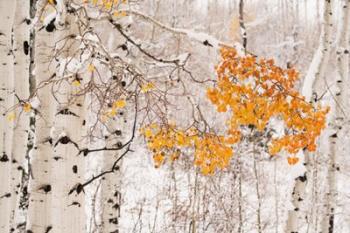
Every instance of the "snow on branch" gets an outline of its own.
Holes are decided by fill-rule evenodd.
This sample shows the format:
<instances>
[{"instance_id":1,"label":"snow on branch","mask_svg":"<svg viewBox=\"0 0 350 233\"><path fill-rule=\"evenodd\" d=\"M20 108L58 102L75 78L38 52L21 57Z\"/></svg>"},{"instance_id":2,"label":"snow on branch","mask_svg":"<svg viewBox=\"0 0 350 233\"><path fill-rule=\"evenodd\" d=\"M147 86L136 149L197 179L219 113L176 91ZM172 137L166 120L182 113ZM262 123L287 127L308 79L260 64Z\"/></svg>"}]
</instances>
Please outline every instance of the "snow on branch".
<instances>
[{"instance_id":1,"label":"snow on branch","mask_svg":"<svg viewBox=\"0 0 350 233\"><path fill-rule=\"evenodd\" d=\"M221 41L213 36L202 32L196 32L192 30L179 28L176 28L168 26L160 22L153 18L138 11L125 9L126 10L120 10L120 12L125 12L129 14L137 16L143 18L144 20L152 22L155 25L163 29L164 30L177 34L183 35L193 40L201 43L207 46L217 48L221 47L232 48L236 49L239 54L239 55L244 56L244 49L243 47L239 42L229 43Z\"/></svg>"}]
</instances>

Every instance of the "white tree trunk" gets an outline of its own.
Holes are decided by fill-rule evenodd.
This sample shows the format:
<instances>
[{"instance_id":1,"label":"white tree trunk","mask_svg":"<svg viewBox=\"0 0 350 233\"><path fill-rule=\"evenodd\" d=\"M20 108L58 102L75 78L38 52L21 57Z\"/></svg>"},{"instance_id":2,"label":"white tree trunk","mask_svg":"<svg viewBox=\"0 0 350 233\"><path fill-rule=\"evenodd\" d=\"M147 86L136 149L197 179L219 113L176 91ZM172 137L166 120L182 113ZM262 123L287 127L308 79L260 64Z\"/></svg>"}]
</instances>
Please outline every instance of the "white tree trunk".
<instances>
[{"instance_id":1,"label":"white tree trunk","mask_svg":"<svg viewBox=\"0 0 350 233\"><path fill-rule=\"evenodd\" d=\"M29 194L29 203L26 230L33 232L44 232L52 228L52 218L54 214L52 210L53 199L51 162L53 153L50 132L53 126L54 120L54 116L56 112L56 104L51 92L51 84L37 91L37 96L40 101L41 105L36 116L34 150L30 153L31 167L31 175L28 188ZM45 0L39 0L36 5L36 15L33 23L35 23L34 64L36 87L45 80L49 79L55 72L54 64L50 63L55 43L53 35L54 32L49 32L44 29L40 30L41 26L40 20L45 6L49 3Z\"/></svg>"},{"instance_id":2,"label":"white tree trunk","mask_svg":"<svg viewBox=\"0 0 350 233\"><path fill-rule=\"evenodd\" d=\"M76 88L67 82L63 82L60 86L60 91L55 94L59 103L55 113L53 124L54 128L50 131L53 137L52 154L49 159L52 174L51 178L52 190L52 204L49 210L53 214L51 218L52 232L84 232L86 227L85 225L86 219L84 206L85 204L84 193L67 195L75 185L84 181L85 164L83 155L79 153L80 145L83 140L82 136L87 134L83 130L83 123L85 119L85 112L84 97L74 98L72 102L72 97ZM67 39L71 34L78 35L78 29L73 17L66 12L66 1L62 0L57 0L57 9L59 16L58 29L54 36L56 42L55 54L60 54L56 56L57 62L56 77L63 79L68 75L73 75L66 69L67 61L76 56L80 43L69 41Z\"/></svg>"},{"instance_id":3,"label":"white tree trunk","mask_svg":"<svg viewBox=\"0 0 350 233\"><path fill-rule=\"evenodd\" d=\"M321 80L323 77L326 70L330 52L332 23L331 24L332 10L332 5L330 0L324 0L324 8L322 30L318 49L315 54L311 63L303 84L302 90L302 94L306 97L306 101L317 101L318 96L314 97L317 99L311 99L314 94L312 93L317 93ZM307 216L306 203L306 187L309 176L310 166L310 161L309 157L311 156L309 152L304 152L306 172L295 179L295 183L292 194L292 203L295 209L289 210L286 231L287 233L300 232L301 228L306 225Z\"/></svg>"},{"instance_id":4,"label":"white tree trunk","mask_svg":"<svg viewBox=\"0 0 350 233\"><path fill-rule=\"evenodd\" d=\"M0 158L0 180L2 180L2 184L0 186L0 211L5 214L1 214L0 223L0 232L9 232L10 226L11 216L13 212L13 203L16 198L12 192L12 181L8 178L11 173L11 167L13 141L12 140L15 122L9 122L6 115L2 113L14 104L13 89L14 91L14 67L13 44L13 36L12 32L14 24L14 21L16 2L14 1L9 2L5 1L0 1L0 13L1 17L0 28L0 72L2 76L0 80L0 96L1 100L0 104L5 107L1 107L0 126L0 147L1 151Z\"/></svg>"},{"instance_id":5,"label":"white tree trunk","mask_svg":"<svg viewBox=\"0 0 350 233\"><path fill-rule=\"evenodd\" d=\"M340 9L342 10L340 20L340 26L338 36L339 36L336 50L337 52L337 59L336 64L338 76L336 82L337 90L333 93L334 103L334 114L331 121L332 131L329 139L330 147L328 157L328 171L327 178L328 186L326 194L326 209L322 221L322 233L331 233L336 231L336 217L335 213L338 212L337 199L338 201L337 173L340 171L339 166L339 162L344 153L342 152L339 138L341 138L340 134L344 124L344 119L347 117L344 108L348 104L348 99L346 99L346 90L347 92L346 84L348 83L349 71L349 56L347 51L349 51L349 37L350 5L350 1L345 0L340 4Z\"/></svg>"},{"instance_id":6,"label":"white tree trunk","mask_svg":"<svg viewBox=\"0 0 350 233\"><path fill-rule=\"evenodd\" d=\"M15 199L13 205L14 210L11 216L11 228L16 230L14 232L22 232L25 230L26 220L26 214L28 203L28 198L27 193L29 174L29 159L28 154L32 147L32 142L29 141L32 136L29 116L33 115L33 109L29 113L23 112L19 118L14 132L13 143L12 166L11 178L13 194ZM16 93L20 99L27 99L30 94L30 50L29 46L30 42L30 24L28 20L30 19L30 1L24 1L16 0L16 10L13 30L14 40L14 49L13 49L15 60L14 72L15 90ZM21 146L16 145L21 142Z\"/></svg>"}]
</instances>

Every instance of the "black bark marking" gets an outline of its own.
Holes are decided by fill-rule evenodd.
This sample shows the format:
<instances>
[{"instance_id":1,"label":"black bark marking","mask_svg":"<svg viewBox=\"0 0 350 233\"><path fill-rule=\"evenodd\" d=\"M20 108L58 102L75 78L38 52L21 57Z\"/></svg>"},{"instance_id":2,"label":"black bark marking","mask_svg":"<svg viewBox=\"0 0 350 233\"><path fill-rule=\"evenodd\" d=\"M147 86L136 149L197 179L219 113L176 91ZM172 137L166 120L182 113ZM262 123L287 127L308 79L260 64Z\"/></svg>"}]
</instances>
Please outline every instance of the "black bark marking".
<instances>
[{"instance_id":1,"label":"black bark marking","mask_svg":"<svg viewBox=\"0 0 350 233\"><path fill-rule=\"evenodd\" d=\"M78 183L74 186L73 187L69 192L68 195L72 194L75 190L76 191L78 195L80 192L84 192L85 194L84 190L84 186L80 183Z\"/></svg>"},{"instance_id":2,"label":"black bark marking","mask_svg":"<svg viewBox=\"0 0 350 233\"><path fill-rule=\"evenodd\" d=\"M115 218L111 218L109 219L109 223L111 223L117 225L118 223L118 219L116 216Z\"/></svg>"},{"instance_id":3,"label":"black bark marking","mask_svg":"<svg viewBox=\"0 0 350 233\"><path fill-rule=\"evenodd\" d=\"M52 158L56 161L57 161L61 159L63 159L63 158L59 156L56 156Z\"/></svg>"},{"instance_id":4,"label":"black bark marking","mask_svg":"<svg viewBox=\"0 0 350 233\"><path fill-rule=\"evenodd\" d=\"M71 143L79 150L78 144L74 142L67 136L65 136L61 137L55 144L54 147L55 147L60 143L65 145L69 143Z\"/></svg>"},{"instance_id":5,"label":"black bark marking","mask_svg":"<svg viewBox=\"0 0 350 233\"><path fill-rule=\"evenodd\" d=\"M77 165L73 165L72 169L73 173L77 174L76 173L78 172L78 168Z\"/></svg>"},{"instance_id":6,"label":"black bark marking","mask_svg":"<svg viewBox=\"0 0 350 233\"><path fill-rule=\"evenodd\" d=\"M76 206L81 207L81 204L78 202L75 201L73 202L67 207L72 206Z\"/></svg>"},{"instance_id":7,"label":"black bark marking","mask_svg":"<svg viewBox=\"0 0 350 233\"><path fill-rule=\"evenodd\" d=\"M112 199L108 199L107 203L113 203L113 200Z\"/></svg>"},{"instance_id":8,"label":"black bark marking","mask_svg":"<svg viewBox=\"0 0 350 233\"><path fill-rule=\"evenodd\" d=\"M31 23L31 20L28 18L24 19L23 23L24 22L28 25L32 24Z\"/></svg>"},{"instance_id":9,"label":"black bark marking","mask_svg":"<svg viewBox=\"0 0 350 233\"><path fill-rule=\"evenodd\" d=\"M122 134L121 130L116 130L115 133L117 136L121 136Z\"/></svg>"},{"instance_id":10,"label":"black bark marking","mask_svg":"<svg viewBox=\"0 0 350 233\"><path fill-rule=\"evenodd\" d=\"M206 46L214 47L213 46L213 45L208 42L210 41L206 40L202 43Z\"/></svg>"},{"instance_id":11,"label":"black bark marking","mask_svg":"<svg viewBox=\"0 0 350 233\"><path fill-rule=\"evenodd\" d=\"M300 176L295 179L297 180L301 180L299 181L303 182L307 181L307 178L306 173L302 176Z\"/></svg>"},{"instance_id":12,"label":"black bark marking","mask_svg":"<svg viewBox=\"0 0 350 233\"><path fill-rule=\"evenodd\" d=\"M46 226L45 233L49 233L52 229L52 226L48 226L47 228Z\"/></svg>"},{"instance_id":13,"label":"black bark marking","mask_svg":"<svg viewBox=\"0 0 350 233\"><path fill-rule=\"evenodd\" d=\"M53 141L51 137L46 138L43 142L44 143L48 142L51 146L53 143Z\"/></svg>"},{"instance_id":14,"label":"black bark marking","mask_svg":"<svg viewBox=\"0 0 350 233\"><path fill-rule=\"evenodd\" d=\"M42 185L41 188L40 186L38 190L41 190L45 192L46 195L47 193L51 192L52 189L50 184L44 184L46 185Z\"/></svg>"},{"instance_id":15,"label":"black bark marking","mask_svg":"<svg viewBox=\"0 0 350 233\"><path fill-rule=\"evenodd\" d=\"M8 162L9 160L9 159L6 153L4 152L3 151L3 155L4 156L0 157L0 162Z\"/></svg>"},{"instance_id":16,"label":"black bark marking","mask_svg":"<svg viewBox=\"0 0 350 233\"><path fill-rule=\"evenodd\" d=\"M24 41L23 44L23 46L24 54L27 55L29 54L29 45L28 41Z\"/></svg>"},{"instance_id":17,"label":"black bark marking","mask_svg":"<svg viewBox=\"0 0 350 233\"><path fill-rule=\"evenodd\" d=\"M117 49L120 48L124 51L127 51L128 49L127 45L125 44L121 44L123 45L119 45L117 48Z\"/></svg>"},{"instance_id":18,"label":"black bark marking","mask_svg":"<svg viewBox=\"0 0 350 233\"><path fill-rule=\"evenodd\" d=\"M71 115L76 117L80 117L78 115L71 111L67 108L63 109L57 113L55 114L57 115L61 115L59 114L64 115Z\"/></svg>"},{"instance_id":19,"label":"black bark marking","mask_svg":"<svg viewBox=\"0 0 350 233\"><path fill-rule=\"evenodd\" d=\"M4 198L8 198L11 197L11 193L5 193L4 195L0 196L0 199Z\"/></svg>"},{"instance_id":20,"label":"black bark marking","mask_svg":"<svg viewBox=\"0 0 350 233\"><path fill-rule=\"evenodd\" d=\"M329 227L328 231L329 233L333 233L334 231L334 215L333 211L334 213L334 208L331 208L331 212L329 220Z\"/></svg>"},{"instance_id":21,"label":"black bark marking","mask_svg":"<svg viewBox=\"0 0 350 233\"><path fill-rule=\"evenodd\" d=\"M55 18L53 19L52 19L48 25L47 24L45 28L47 32L52 32L56 29L55 22L56 18Z\"/></svg>"},{"instance_id":22,"label":"black bark marking","mask_svg":"<svg viewBox=\"0 0 350 233\"><path fill-rule=\"evenodd\" d=\"M21 222L23 223L19 223L16 227L19 231L20 232L21 232L25 229L26 223L27 222Z\"/></svg>"},{"instance_id":23,"label":"black bark marking","mask_svg":"<svg viewBox=\"0 0 350 233\"><path fill-rule=\"evenodd\" d=\"M114 209L119 210L120 206L117 202L116 204L111 207Z\"/></svg>"}]
</instances>

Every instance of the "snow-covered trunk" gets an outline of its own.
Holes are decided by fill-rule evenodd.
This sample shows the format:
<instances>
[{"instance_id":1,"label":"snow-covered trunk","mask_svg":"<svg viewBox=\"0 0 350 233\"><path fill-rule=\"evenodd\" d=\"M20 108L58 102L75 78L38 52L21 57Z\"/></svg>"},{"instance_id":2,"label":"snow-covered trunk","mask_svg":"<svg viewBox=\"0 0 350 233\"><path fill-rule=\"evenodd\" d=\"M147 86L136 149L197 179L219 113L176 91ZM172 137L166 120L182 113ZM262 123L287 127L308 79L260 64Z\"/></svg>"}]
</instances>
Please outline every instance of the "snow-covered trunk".
<instances>
[{"instance_id":1,"label":"snow-covered trunk","mask_svg":"<svg viewBox=\"0 0 350 233\"><path fill-rule=\"evenodd\" d=\"M120 171L121 164L123 163L119 162L117 167L113 173L108 175L102 180L101 185L101 200L103 208L102 213L103 225L102 223L101 233L104 232L119 233L119 228L120 212L122 196L121 195L122 175ZM115 129L114 134L118 136L113 140L106 140L106 146L110 148L115 147L122 144L126 142L128 135L128 131L131 128L124 127L127 125L128 117L129 116L128 111L123 111L123 116L118 116L117 122L115 124ZM121 151L105 151L103 154L103 166L104 170L109 170L121 154ZM115 135L109 135L113 137ZM127 137L123 135L127 135Z\"/></svg>"},{"instance_id":2,"label":"snow-covered trunk","mask_svg":"<svg viewBox=\"0 0 350 233\"><path fill-rule=\"evenodd\" d=\"M62 82L59 86L59 91L54 94L59 103L55 110L55 114L51 134L53 145L53 150L48 162L51 168L52 204L49 210L52 214L51 218L52 232L84 232L86 219L84 207L84 194L76 195L76 193L68 194L75 185L84 181L85 164L83 155L79 153L80 146L83 136L87 134L82 130L85 118L84 103L84 96L74 97L74 92L79 88L70 84L70 82ZM78 34L78 28L73 16L67 13L66 8L66 1L58 0L56 7L57 11L56 22L58 29L54 35L54 39L57 43L55 49L56 59L56 78L63 79L71 75L70 65L66 63L75 56L80 44L73 40L69 40L69 35L74 34Z\"/></svg>"},{"instance_id":3,"label":"snow-covered trunk","mask_svg":"<svg viewBox=\"0 0 350 233\"><path fill-rule=\"evenodd\" d=\"M314 56L309 68L302 87L302 94L306 97L306 101L317 101L317 91L320 87L320 83L325 73L330 52L332 23L331 21L332 13L332 5L330 0L324 0L324 6L322 27L322 31L318 48ZM295 232L299 232L301 228L306 226L307 215L306 198L306 187L310 172L310 152L304 152L305 162L305 168L306 172L295 179L294 187L292 193L292 202L294 209L289 211L286 229L286 232L290 233ZM315 99L311 99L313 95Z\"/></svg>"},{"instance_id":4,"label":"snow-covered trunk","mask_svg":"<svg viewBox=\"0 0 350 233\"><path fill-rule=\"evenodd\" d=\"M2 200L0 200L0 209L4 210L4 214L0 221L1 223L1 230L11 229L11 231L23 229L25 222L23 218L18 219L17 216L23 207L20 199L22 190L27 176L26 147L28 138L27 131L29 124L29 114L23 111L21 104L20 106L7 115L15 114L16 118L9 121L2 119L3 125L6 129L1 128L1 148L3 148L1 160L4 167L0 169L0 177L5 176L3 180L9 182L1 188L0 195ZM15 1L0 6L1 10L6 10L0 14L7 19L2 21L7 25L8 29L2 28L6 33L2 45L5 50L2 54L7 61L2 62L2 69L8 69L1 72L9 75L2 78L1 100L5 102L5 107L11 107L18 103L24 99L28 98L29 86L29 51L27 46L29 42L29 22L23 19L29 19L29 1L23 4L19 1ZM22 146L16 146L19 141ZM8 206L3 208L3 204ZM25 103L21 102L22 106Z\"/></svg>"},{"instance_id":5,"label":"snow-covered trunk","mask_svg":"<svg viewBox=\"0 0 350 233\"><path fill-rule=\"evenodd\" d=\"M52 182L51 161L53 156L52 143L50 135L50 131L53 125L54 114L56 113L56 103L51 92L51 84L37 90L37 97L40 102L40 107L37 112L35 118L35 136L33 149L29 155L31 163L31 171L28 189L29 195L29 203L26 228L28 232L44 232L51 229L52 220L51 218L54 213L51 212L52 208ZM33 46L34 52L34 61L33 74L35 77L36 88L44 81L51 79L55 76L55 67L51 62L52 54L52 50L55 44L53 32L49 32L46 28L41 28L41 22L45 8L48 4L47 0L40 0L36 2L36 14L33 22L35 29L35 41Z\"/></svg>"},{"instance_id":6,"label":"snow-covered trunk","mask_svg":"<svg viewBox=\"0 0 350 233\"><path fill-rule=\"evenodd\" d=\"M337 59L336 63L337 73L336 87L337 89L334 94L333 115L331 121L332 131L329 140L328 169L327 178L326 209L322 221L322 233L331 233L335 231L337 218L335 215L338 209L337 203L338 195L337 176L340 170L339 167L339 161L341 161L343 155L342 146L340 143L339 138L341 138L342 131L346 114L344 108L347 104L348 100L346 97L346 84L348 83L349 73L349 39L350 1L345 0L340 4L341 13L337 44Z\"/></svg>"},{"instance_id":7,"label":"snow-covered trunk","mask_svg":"<svg viewBox=\"0 0 350 233\"><path fill-rule=\"evenodd\" d=\"M0 223L0 232L9 232L10 226L11 216L13 212L13 203L16 198L12 189L12 181L8 178L12 167L11 163L13 151L13 132L15 129L15 122L8 121L13 113L3 114L6 110L14 104L13 89L14 91L14 67L13 44L13 31L16 2L14 1L6 2L8 1L0 1L0 13L1 17L0 26L0 72L2 76L0 79L0 102L1 106L0 127L0 147L1 151L0 158L0 178L2 182L0 186L0 208L1 212Z\"/></svg>"},{"instance_id":8,"label":"snow-covered trunk","mask_svg":"<svg viewBox=\"0 0 350 233\"><path fill-rule=\"evenodd\" d=\"M25 111L21 108L22 113L17 120L12 140L13 140L12 159L11 178L13 199L12 207L14 210L11 216L11 229L15 229L15 232L22 232L25 230L28 201L27 193L29 174L29 163L28 154L32 147L32 128L30 118L33 114L32 104L35 107L35 102L30 101L22 104L30 104L30 108ZM29 1L24 1L16 0L15 18L13 28L13 43L14 67L14 90L19 99L27 99L30 94L30 42L30 8L31 6ZM20 146L16 144L20 142Z\"/></svg>"}]
</instances>

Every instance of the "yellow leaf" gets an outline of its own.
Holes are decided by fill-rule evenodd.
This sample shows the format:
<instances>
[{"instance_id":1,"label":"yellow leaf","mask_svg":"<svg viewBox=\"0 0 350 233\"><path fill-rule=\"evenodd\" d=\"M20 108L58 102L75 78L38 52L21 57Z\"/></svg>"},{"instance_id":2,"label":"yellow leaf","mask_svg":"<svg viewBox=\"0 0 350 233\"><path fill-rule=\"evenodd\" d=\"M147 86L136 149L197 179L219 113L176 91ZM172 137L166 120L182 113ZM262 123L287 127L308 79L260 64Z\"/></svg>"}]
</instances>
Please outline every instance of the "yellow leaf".
<instances>
[{"instance_id":1,"label":"yellow leaf","mask_svg":"<svg viewBox=\"0 0 350 233\"><path fill-rule=\"evenodd\" d=\"M31 104L29 103L25 103L23 106L23 110L26 112L30 112L32 108Z\"/></svg>"},{"instance_id":2,"label":"yellow leaf","mask_svg":"<svg viewBox=\"0 0 350 233\"><path fill-rule=\"evenodd\" d=\"M13 112L9 113L7 116L7 120L10 121L14 121L16 117L16 114Z\"/></svg>"},{"instance_id":3,"label":"yellow leaf","mask_svg":"<svg viewBox=\"0 0 350 233\"><path fill-rule=\"evenodd\" d=\"M89 64L88 67L88 71L90 72L94 72L95 70L95 66L93 64Z\"/></svg>"},{"instance_id":4,"label":"yellow leaf","mask_svg":"<svg viewBox=\"0 0 350 233\"><path fill-rule=\"evenodd\" d=\"M144 134L146 138L150 138L153 134L151 130L148 128L144 131Z\"/></svg>"},{"instance_id":5,"label":"yellow leaf","mask_svg":"<svg viewBox=\"0 0 350 233\"><path fill-rule=\"evenodd\" d=\"M107 116L111 118L115 116L116 114L117 113L115 108L110 109L107 113Z\"/></svg>"},{"instance_id":6,"label":"yellow leaf","mask_svg":"<svg viewBox=\"0 0 350 233\"><path fill-rule=\"evenodd\" d=\"M112 8L112 2L108 2L106 4L105 2L105 7L108 11L109 10Z\"/></svg>"},{"instance_id":7,"label":"yellow leaf","mask_svg":"<svg viewBox=\"0 0 350 233\"><path fill-rule=\"evenodd\" d=\"M127 16L127 13L124 11L116 11L112 14L116 17L122 17Z\"/></svg>"},{"instance_id":8,"label":"yellow leaf","mask_svg":"<svg viewBox=\"0 0 350 233\"><path fill-rule=\"evenodd\" d=\"M118 108L122 108L126 106L126 101L121 99L122 100L116 100L118 101L114 102L114 107L118 109Z\"/></svg>"},{"instance_id":9,"label":"yellow leaf","mask_svg":"<svg viewBox=\"0 0 350 233\"><path fill-rule=\"evenodd\" d=\"M80 81L78 80L74 80L72 83L72 85L77 87L81 85Z\"/></svg>"},{"instance_id":10,"label":"yellow leaf","mask_svg":"<svg viewBox=\"0 0 350 233\"><path fill-rule=\"evenodd\" d=\"M155 88L155 85L151 82L150 82L146 84L141 87L141 92L146 93Z\"/></svg>"},{"instance_id":11,"label":"yellow leaf","mask_svg":"<svg viewBox=\"0 0 350 233\"><path fill-rule=\"evenodd\" d=\"M53 5L55 5L54 0L48 0L49 3Z\"/></svg>"}]
</instances>

